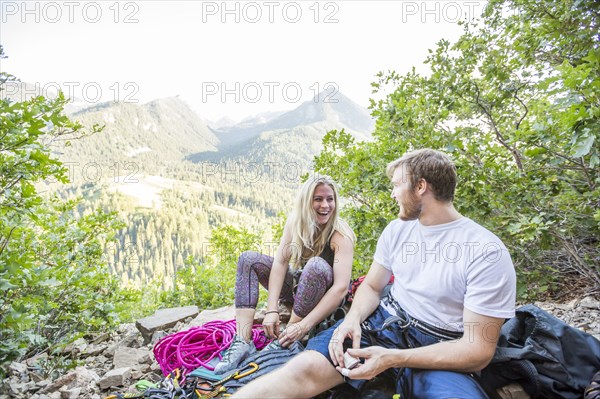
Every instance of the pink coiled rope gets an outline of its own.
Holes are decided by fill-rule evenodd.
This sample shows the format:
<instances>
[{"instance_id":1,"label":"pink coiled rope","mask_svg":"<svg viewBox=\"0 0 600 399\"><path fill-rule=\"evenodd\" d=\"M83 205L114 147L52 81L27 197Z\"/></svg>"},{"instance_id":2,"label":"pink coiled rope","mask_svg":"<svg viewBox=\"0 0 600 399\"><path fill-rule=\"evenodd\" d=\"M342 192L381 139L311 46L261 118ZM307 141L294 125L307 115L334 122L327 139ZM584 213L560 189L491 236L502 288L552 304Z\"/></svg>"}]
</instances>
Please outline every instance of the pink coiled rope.
<instances>
[{"instance_id":1,"label":"pink coiled rope","mask_svg":"<svg viewBox=\"0 0 600 399\"><path fill-rule=\"evenodd\" d=\"M160 367L163 375L167 376L172 371L179 368L184 376L201 366L214 371L214 366L209 365L210 360L220 355L221 351L228 348L236 333L236 320L223 321L215 320L200 326L166 336L157 342L153 349L154 356ZM252 330L252 339L257 349L262 349L269 341L264 334L262 325L253 325Z\"/></svg>"}]
</instances>

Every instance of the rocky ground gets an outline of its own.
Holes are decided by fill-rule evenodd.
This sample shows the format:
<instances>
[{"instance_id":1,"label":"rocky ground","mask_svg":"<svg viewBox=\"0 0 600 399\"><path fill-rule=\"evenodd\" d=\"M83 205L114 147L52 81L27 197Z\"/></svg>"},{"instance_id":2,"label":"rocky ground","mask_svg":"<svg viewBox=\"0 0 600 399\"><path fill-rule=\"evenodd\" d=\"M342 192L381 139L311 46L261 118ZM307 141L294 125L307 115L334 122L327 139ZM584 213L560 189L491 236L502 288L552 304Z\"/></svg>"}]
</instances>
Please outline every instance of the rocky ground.
<instances>
[{"instance_id":1,"label":"rocky ground","mask_svg":"<svg viewBox=\"0 0 600 399\"><path fill-rule=\"evenodd\" d=\"M228 307L199 313L196 306L159 311L154 315L130 324L121 325L117 331L80 339L65 348L61 355L77 360L78 367L60 375L51 376L52 372L47 367L54 360L44 353L20 362L13 362L9 368L9 377L4 380L0 387L0 398L63 399L85 398L102 399L115 392L124 392L133 388L136 382L143 379L158 382L162 377L160 368L154 359L152 349L157 341L166 335L200 325L210 320L228 320L233 318L233 307ZM590 296L563 304L539 302L535 304L571 325L591 334L600 340L600 302ZM257 321L262 321L262 315L257 313ZM520 397L516 394L508 397Z\"/></svg>"}]
</instances>

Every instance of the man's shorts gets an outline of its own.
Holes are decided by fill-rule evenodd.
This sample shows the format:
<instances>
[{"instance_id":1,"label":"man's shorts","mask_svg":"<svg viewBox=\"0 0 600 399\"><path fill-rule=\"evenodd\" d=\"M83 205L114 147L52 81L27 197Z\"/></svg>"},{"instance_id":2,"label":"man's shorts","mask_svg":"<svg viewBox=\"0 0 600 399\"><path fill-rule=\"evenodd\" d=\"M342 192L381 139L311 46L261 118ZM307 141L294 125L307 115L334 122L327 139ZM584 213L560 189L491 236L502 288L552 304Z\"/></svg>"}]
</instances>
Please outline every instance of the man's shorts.
<instances>
[{"instance_id":1,"label":"man's shorts","mask_svg":"<svg viewBox=\"0 0 600 399\"><path fill-rule=\"evenodd\" d=\"M487 399L489 398L472 375L450 371L413 369L403 368L384 371L397 382L396 393L403 393L402 397L425 398L429 399L452 398ZM362 325L361 348L372 346L380 346L388 348L398 348L402 349L430 345L441 341L437 337L423 333L411 325L403 332L398 323L393 323L385 330L374 333L369 331L379 329L390 314L380 305ZM319 352L331 362L328 347L334 331L343 320L339 320L335 325L312 338L308 343L306 349ZM345 378L346 382L358 390L362 388L367 380L353 380Z\"/></svg>"}]
</instances>

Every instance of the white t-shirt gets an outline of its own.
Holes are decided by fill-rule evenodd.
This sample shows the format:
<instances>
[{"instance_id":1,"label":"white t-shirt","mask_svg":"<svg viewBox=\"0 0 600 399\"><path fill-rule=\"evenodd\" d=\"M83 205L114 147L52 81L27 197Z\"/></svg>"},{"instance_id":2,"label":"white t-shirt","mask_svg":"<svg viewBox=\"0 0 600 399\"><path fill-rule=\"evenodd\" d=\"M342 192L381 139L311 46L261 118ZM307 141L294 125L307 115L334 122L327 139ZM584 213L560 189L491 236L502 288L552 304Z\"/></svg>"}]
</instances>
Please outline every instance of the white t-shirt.
<instances>
[{"instance_id":1,"label":"white t-shirt","mask_svg":"<svg viewBox=\"0 0 600 399\"><path fill-rule=\"evenodd\" d=\"M418 220L410 221L395 220L388 224L378 241L374 259L378 264L392 271L395 279L391 292L400 305L410 316L443 329L454 331L463 331L463 311L465 307L476 313L487 316L501 318L511 318L515 315L516 275L510 255L501 240L489 231L468 218L463 217L455 221L440 225L424 226ZM394 310L381 303L393 315Z\"/></svg>"}]
</instances>

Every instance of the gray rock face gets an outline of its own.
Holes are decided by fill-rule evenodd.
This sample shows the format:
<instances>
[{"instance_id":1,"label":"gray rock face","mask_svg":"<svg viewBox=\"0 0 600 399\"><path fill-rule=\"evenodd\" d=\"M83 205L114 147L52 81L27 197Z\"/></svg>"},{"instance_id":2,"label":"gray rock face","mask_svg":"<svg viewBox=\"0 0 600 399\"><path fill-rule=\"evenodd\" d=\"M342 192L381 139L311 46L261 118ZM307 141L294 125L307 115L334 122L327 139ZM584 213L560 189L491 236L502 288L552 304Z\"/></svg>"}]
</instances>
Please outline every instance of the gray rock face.
<instances>
[{"instance_id":1,"label":"gray rock face","mask_svg":"<svg viewBox=\"0 0 600 399\"><path fill-rule=\"evenodd\" d=\"M154 315L141 319L136 322L136 326L144 338L145 342L150 342L153 333L158 330L165 330L190 317L196 317L199 312L198 306L186 306L188 307L183 307L168 309L161 309L156 311Z\"/></svg>"}]
</instances>

